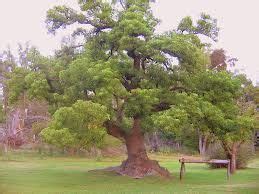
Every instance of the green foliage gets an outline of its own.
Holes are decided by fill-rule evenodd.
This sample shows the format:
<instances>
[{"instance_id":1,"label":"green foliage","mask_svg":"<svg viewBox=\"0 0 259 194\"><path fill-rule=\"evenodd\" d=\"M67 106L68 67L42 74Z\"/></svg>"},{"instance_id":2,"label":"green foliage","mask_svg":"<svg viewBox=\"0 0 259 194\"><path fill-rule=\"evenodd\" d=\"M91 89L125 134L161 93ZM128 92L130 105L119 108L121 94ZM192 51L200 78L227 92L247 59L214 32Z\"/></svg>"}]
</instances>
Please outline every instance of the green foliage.
<instances>
[{"instance_id":1,"label":"green foliage","mask_svg":"<svg viewBox=\"0 0 259 194\"><path fill-rule=\"evenodd\" d=\"M5 119L5 114L3 108L3 104L0 103L0 123L4 123Z\"/></svg>"},{"instance_id":2,"label":"green foliage","mask_svg":"<svg viewBox=\"0 0 259 194\"><path fill-rule=\"evenodd\" d=\"M204 71L192 77L192 92L176 94L174 104L170 109L161 113L158 117L154 115L156 126L166 131L173 131L173 133L178 134L178 139L183 138L182 134L187 134L189 131L194 133L198 130L203 133L212 134L218 139L226 144L231 151L233 144L238 142L240 143L247 140L251 137L251 133L254 127L254 120L251 115L249 115L242 110L237 102L243 95L243 88L241 85L241 80L227 72ZM188 131L185 131L187 127Z\"/></svg>"},{"instance_id":3,"label":"green foliage","mask_svg":"<svg viewBox=\"0 0 259 194\"><path fill-rule=\"evenodd\" d=\"M134 89L136 90L132 90L130 96L128 96L128 102L125 109L125 112L128 117L139 116L143 117L144 116L148 114L150 114L150 110L152 109L153 105L157 103L158 101L159 100L155 97L157 91L154 89Z\"/></svg>"},{"instance_id":4,"label":"green foliage","mask_svg":"<svg viewBox=\"0 0 259 194\"><path fill-rule=\"evenodd\" d=\"M56 32L59 28L63 28L74 23L85 24L91 26L91 30L86 30L87 34L87 42L85 46L86 50L84 54L76 60L72 62L69 68L60 73L61 84L64 89L64 94L55 94L54 98L66 105L73 103L78 99L95 101L107 107L108 111L111 116L111 120L121 125L124 129L128 129L131 124L131 118L139 117L143 120L142 126L146 125L145 129L152 125L151 115L155 117L154 111L159 103L166 103L170 104L174 101L170 87L178 81L182 81L170 71L172 67L170 63L170 57L175 57L180 63L180 72L193 73L204 67L207 62L203 49L203 45L200 40L197 34L202 33L211 37L205 31L209 32L212 28L216 26L216 22L207 15L203 14L199 21L204 21L209 23L204 30L196 33L182 34L175 31L161 35L156 35L155 31L158 21L152 14L150 7L150 2L145 0L132 1L114 1L111 4L103 1L79 1L81 13L64 6L57 6L47 12L47 22L49 31ZM142 61L142 67L138 67L134 66L137 60ZM201 28L202 24L198 22L197 26ZM167 69L163 68L165 64ZM180 107L178 113L181 113ZM117 8L122 5L121 9ZM162 117L163 113L159 116Z\"/></svg>"},{"instance_id":5,"label":"green foliage","mask_svg":"<svg viewBox=\"0 0 259 194\"><path fill-rule=\"evenodd\" d=\"M24 68L20 67L16 67L9 75L9 80L8 78L7 83L9 91L9 102L12 104L18 100L21 95L27 93L30 99L48 99L49 93L49 86L46 79L45 75L39 72L31 72L28 70Z\"/></svg>"},{"instance_id":6,"label":"green foliage","mask_svg":"<svg viewBox=\"0 0 259 194\"><path fill-rule=\"evenodd\" d=\"M219 104L223 102L233 102L233 100L238 98L241 94L241 82L238 78L234 77L229 72L223 71L219 72L213 71L207 71L200 74L195 78L196 92L199 94L203 95L205 100L212 102L216 104Z\"/></svg>"},{"instance_id":7,"label":"green foliage","mask_svg":"<svg viewBox=\"0 0 259 194\"><path fill-rule=\"evenodd\" d=\"M34 135L39 135L41 131L45 128L47 128L48 124L48 122L46 121L41 121L37 122L34 122L32 125L32 131Z\"/></svg>"},{"instance_id":8,"label":"green foliage","mask_svg":"<svg viewBox=\"0 0 259 194\"><path fill-rule=\"evenodd\" d=\"M36 98L37 99L47 99L49 94L49 90L50 88L47 82L46 78L44 74L31 72L24 78L25 80L26 87L28 88L27 92L30 99Z\"/></svg>"},{"instance_id":9,"label":"green foliage","mask_svg":"<svg viewBox=\"0 0 259 194\"><path fill-rule=\"evenodd\" d=\"M97 146L101 145L103 139L105 135L105 130L102 125L109 117L109 116L105 107L93 102L87 101L78 100L72 107L63 107L57 110L53 116L53 120L49 127L44 129L41 133L43 139L47 142L55 145L59 147L70 147L87 148L94 145Z\"/></svg>"},{"instance_id":10,"label":"green foliage","mask_svg":"<svg viewBox=\"0 0 259 194\"><path fill-rule=\"evenodd\" d=\"M17 67L13 70L12 74L9 75L10 78L7 81L7 83L9 91L9 96L8 101L12 104L17 101L22 93L24 93L24 92L26 88L26 84L24 78L29 72L25 69L20 67Z\"/></svg>"},{"instance_id":11,"label":"green foliage","mask_svg":"<svg viewBox=\"0 0 259 194\"><path fill-rule=\"evenodd\" d=\"M201 34L209 37L215 41L217 40L219 29L217 26L217 20L213 18L209 15L204 13L203 12L197 22L196 26L193 25L193 23L192 18L188 16L182 19L179 25L177 30L181 32L182 33L186 32L190 34Z\"/></svg>"},{"instance_id":12,"label":"green foliage","mask_svg":"<svg viewBox=\"0 0 259 194\"><path fill-rule=\"evenodd\" d=\"M56 130L50 127L46 128L41 132L41 134L45 142L55 145L58 147L63 148L72 146L71 147L75 144L75 139L71 133L70 133L68 128L64 128Z\"/></svg>"},{"instance_id":13,"label":"green foliage","mask_svg":"<svg viewBox=\"0 0 259 194\"><path fill-rule=\"evenodd\" d=\"M154 116L154 124L160 128L168 132L173 131L178 135L180 134L182 127L187 120L187 115L185 111L181 109L177 108L172 108L168 110L158 114L159 115Z\"/></svg>"},{"instance_id":14,"label":"green foliage","mask_svg":"<svg viewBox=\"0 0 259 194\"><path fill-rule=\"evenodd\" d=\"M64 148L66 144L70 146L87 147L94 144L99 145L103 138L104 132L103 124L108 120L113 124L119 126L122 130L130 132L133 119L140 118L143 132L157 129L172 132L179 138L183 136L184 131L194 132L198 129L205 133L212 133L220 138L231 142L236 141L242 141L246 139L253 125L249 115L241 113L238 99L243 95L242 80L225 71L220 72L207 70L209 58L205 51L205 45L200 38L201 34L216 41L218 33L217 21L209 15L203 13L196 23L189 17L184 18L179 24L178 29L162 34L156 34L155 30L159 21L154 17L148 0L102 1L92 1L79 0L80 11L64 6L56 6L48 11L46 21L49 32L54 33L60 29L76 23L81 26L73 33L84 35L86 40L83 53L77 55L72 48L63 47L62 52L56 52L55 58L46 58L42 56L34 49L27 52L29 68L18 68L13 71L9 80L10 94L10 101L14 102L22 94L26 94L31 98L43 98L48 100L51 105L51 111L55 112L52 122L49 127L43 130L42 134L46 141ZM179 65L174 65L176 61Z\"/></svg>"}]
</instances>

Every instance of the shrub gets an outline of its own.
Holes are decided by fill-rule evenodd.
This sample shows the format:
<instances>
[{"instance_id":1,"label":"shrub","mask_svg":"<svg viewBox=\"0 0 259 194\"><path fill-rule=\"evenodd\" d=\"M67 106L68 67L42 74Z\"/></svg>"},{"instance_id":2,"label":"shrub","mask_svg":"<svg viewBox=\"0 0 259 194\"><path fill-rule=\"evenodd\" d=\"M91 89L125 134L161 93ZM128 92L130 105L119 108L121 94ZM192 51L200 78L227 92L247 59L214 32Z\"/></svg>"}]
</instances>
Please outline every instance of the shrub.
<instances>
[{"instance_id":1,"label":"shrub","mask_svg":"<svg viewBox=\"0 0 259 194\"><path fill-rule=\"evenodd\" d=\"M248 163L253 157L255 155L253 147L253 145L251 142L247 142L247 143L242 144L238 151L237 156L237 169L239 169L246 168ZM228 159L224 150L220 144L219 143L215 143L211 145L210 145L207 151L207 159ZM210 164L210 167L213 168L219 168L226 167L226 165L220 164Z\"/></svg>"},{"instance_id":2,"label":"shrub","mask_svg":"<svg viewBox=\"0 0 259 194\"><path fill-rule=\"evenodd\" d=\"M240 148L237 155L237 168L239 169L246 168L248 163L255 155L254 149L253 148L253 144L251 143L245 143L247 144L243 144Z\"/></svg>"}]
</instances>

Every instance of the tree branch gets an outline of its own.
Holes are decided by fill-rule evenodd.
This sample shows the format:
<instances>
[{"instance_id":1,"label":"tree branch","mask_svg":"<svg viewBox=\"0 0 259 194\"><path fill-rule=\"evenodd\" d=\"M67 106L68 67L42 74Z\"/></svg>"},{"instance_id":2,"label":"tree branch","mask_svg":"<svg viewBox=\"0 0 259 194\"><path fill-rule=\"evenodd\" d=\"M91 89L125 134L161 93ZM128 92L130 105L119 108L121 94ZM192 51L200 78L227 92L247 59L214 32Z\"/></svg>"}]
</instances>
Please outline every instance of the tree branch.
<instances>
[{"instance_id":1,"label":"tree branch","mask_svg":"<svg viewBox=\"0 0 259 194\"><path fill-rule=\"evenodd\" d=\"M106 121L104 124L105 128L106 126L107 132L108 134L119 139L124 140L124 139L126 135L124 131L118 126L113 122L111 121Z\"/></svg>"},{"instance_id":2,"label":"tree branch","mask_svg":"<svg viewBox=\"0 0 259 194\"><path fill-rule=\"evenodd\" d=\"M228 146L227 143L226 143L223 141L221 141L223 149L229 153L230 154L232 154L232 152Z\"/></svg>"},{"instance_id":3,"label":"tree branch","mask_svg":"<svg viewBox=\"0 0 259 194\"><path fill-rule=\"evenodd\" d=\"M126 9L126 8L122 1L123 0L119 0L120 4L125 11Z\"/></svg>"},{"instance_id":4,"label":"tree branch","mask_svg":"<svg viewBox=\"0 0 259 194\"><path fill-rule=\"evenodd\" d=\"M166 102L161 102L161 103L154 105L152 110L153 112L157 112L166 110L170 109L170 105L172 105Z\"/></svg>"}]
</instances>

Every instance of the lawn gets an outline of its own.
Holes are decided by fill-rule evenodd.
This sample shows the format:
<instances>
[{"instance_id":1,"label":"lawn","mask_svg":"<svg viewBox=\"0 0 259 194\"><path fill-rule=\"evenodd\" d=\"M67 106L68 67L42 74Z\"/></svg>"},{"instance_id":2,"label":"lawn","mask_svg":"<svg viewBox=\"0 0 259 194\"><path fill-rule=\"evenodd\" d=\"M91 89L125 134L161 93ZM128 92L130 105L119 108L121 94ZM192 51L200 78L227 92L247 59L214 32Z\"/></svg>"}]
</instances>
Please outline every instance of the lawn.
<instances>
[{"instance_id":1,"label":"lawn","mask_svg":"<svg viewBox=\"0 0 259 194\"><path fill-rule=\"evenodd\" d=\"M121 158L112 159L108 158L89 159L81 158L72 158L28 156L9 158L9 161L0 158L0 193L7 194L28 194L32 193L39 194L45 194L49 193L54 194L128 194L167 194L171 193L188 194L207 193L211 194L216 193L243 193L251 194L259 193L259 159L258 157L251 162L248 169L238 171L228 182L226 179L226 169L214 170L210 169L204 164L187 164L186 174L182 182L179 181L179 165L177 156L157 156L152 155L151 157L159 160L161 165L169 169L174 179L168 180L155 177L148 177L143 179L137 180L126 177L119 176L114 173L101 171L90 171L94 169L101 169L110 166L119 165Z\"/></svg>"}]
</instances>

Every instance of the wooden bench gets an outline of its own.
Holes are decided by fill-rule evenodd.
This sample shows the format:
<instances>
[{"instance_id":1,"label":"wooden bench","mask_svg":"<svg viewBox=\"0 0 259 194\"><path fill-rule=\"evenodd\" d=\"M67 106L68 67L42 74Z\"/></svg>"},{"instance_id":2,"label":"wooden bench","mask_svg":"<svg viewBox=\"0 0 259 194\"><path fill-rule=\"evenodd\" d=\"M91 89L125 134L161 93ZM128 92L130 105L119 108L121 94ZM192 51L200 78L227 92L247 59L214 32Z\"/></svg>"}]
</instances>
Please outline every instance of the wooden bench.
<instances>
[{"instance_id":1,"label":"wooden bench","mask_svg":"<svg viewBox=\"0 0 259 194\"><path fill-rule=\"evenodd\" d=\"M227 166L227 178L229 181L230 175L230 160L219 160L215 159L209 160L195 160L182 158L178 160L181 164L180 173L180 179L181 181L185 172L185 163L199 163L216 164L226 164Z\"/></svg>"}]
</instances>

